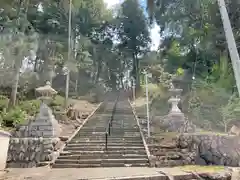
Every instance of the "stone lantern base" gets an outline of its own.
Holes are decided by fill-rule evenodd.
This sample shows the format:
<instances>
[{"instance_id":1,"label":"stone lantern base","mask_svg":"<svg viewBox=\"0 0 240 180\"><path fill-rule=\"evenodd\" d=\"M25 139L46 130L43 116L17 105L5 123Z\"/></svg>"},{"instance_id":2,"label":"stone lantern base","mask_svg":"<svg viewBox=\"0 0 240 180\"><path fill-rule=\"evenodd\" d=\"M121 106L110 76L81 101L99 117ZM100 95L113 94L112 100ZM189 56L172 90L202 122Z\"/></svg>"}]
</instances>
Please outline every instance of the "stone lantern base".
<instances>
[{"instance_id":1,"label":"stone lantern base","mask_svg":"<svg viewBox=\"0 0 240 180\"><path fill-rule=\"evenodd\" d=\"M185 119L184 114L180 112L176 113L174 113L170 112L164 119L160 121L160 123L161 129L162 129L167 132L179 132L181 130L185 123Z\"/></svg>"}]
</instances>

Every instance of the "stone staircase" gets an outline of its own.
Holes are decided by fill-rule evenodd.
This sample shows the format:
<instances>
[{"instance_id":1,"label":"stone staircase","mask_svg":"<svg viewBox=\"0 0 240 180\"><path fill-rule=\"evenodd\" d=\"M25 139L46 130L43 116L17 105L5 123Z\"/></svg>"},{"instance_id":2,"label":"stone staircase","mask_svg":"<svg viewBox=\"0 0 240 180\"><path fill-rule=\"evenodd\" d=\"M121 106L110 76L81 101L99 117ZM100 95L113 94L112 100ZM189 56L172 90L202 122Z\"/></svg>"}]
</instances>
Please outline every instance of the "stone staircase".
<instances>
[{"instance_id":1,"label":"stone staircase","mask_svg":"<svg viewBox=\"0 0 240 180\"><path fill-rule=\"evenodd\" d=\"M107 139L107 150L106 147L106 137L105 132L112 114L114 102L108 102L104 103L100 110L93 115L86 123L81 129L79 133L69 142L53 165L53 168L75 168L98 167L116 167L133 166L137 167L144 166L148 166L148 160L144 146L141 137L140 132L130 106L129 102L126 99L122 101L118 101L116 105L116 109L115 113L113 117L112 125L110 129L110 134Z\"/></svg>"}]
</instances>

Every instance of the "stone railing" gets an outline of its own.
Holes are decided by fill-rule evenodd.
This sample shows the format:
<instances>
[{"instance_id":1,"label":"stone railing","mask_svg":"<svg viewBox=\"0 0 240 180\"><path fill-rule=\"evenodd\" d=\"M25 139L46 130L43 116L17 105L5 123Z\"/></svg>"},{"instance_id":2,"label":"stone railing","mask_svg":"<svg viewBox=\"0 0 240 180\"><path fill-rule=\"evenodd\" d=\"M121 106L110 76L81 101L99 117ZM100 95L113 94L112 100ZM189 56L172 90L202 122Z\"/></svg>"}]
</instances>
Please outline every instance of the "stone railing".
<instances>
[{"instance_id":1,"label":"stone railing","mask_svg":"<svg viewBox=\"0 0 240 180\"><path fill-rule=\"evenodd\" d=\"M50 161L53 159L56 144L58 143L58 139L56 138L11 138L9 144L8 154L7 161L7 167L12 168L27 168L40 166L40 165Z\"/></svg>"}]
</instances>

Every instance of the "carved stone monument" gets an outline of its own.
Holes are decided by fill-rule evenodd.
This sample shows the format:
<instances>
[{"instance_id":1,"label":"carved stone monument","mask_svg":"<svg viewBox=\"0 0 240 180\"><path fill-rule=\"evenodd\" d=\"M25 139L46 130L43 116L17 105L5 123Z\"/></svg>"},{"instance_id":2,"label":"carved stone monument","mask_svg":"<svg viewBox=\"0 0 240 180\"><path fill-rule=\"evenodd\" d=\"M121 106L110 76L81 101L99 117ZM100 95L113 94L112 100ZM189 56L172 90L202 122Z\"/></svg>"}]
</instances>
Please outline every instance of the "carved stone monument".
<instances>
[{"instance_id":1,"label":"carved stone monument","mask_svg":"<svg viewBox=\"0 0 240 180\"><path fill-rule=\"evenodd\" d=\"M51 99L53 95L57 93L52 87L51 87L49 82L47 82L45 86L37 88L36 91L40 93L42 95L40 98L42 101L42 103L40 107L40 111L34 120L30 121L29 125L28 126L28 137L40 137L47 138L58 137L60 134L60 127L52 112L52 110L48 107L48 103Z\"/></svg>"}]
</instances>

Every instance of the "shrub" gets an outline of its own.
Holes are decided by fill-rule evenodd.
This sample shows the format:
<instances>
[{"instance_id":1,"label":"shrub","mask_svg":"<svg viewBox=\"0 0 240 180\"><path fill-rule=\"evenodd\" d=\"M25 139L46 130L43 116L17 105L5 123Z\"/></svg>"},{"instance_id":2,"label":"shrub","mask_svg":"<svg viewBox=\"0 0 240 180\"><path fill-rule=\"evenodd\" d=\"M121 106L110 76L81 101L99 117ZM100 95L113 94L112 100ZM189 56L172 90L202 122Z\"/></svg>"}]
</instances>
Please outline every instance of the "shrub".
<instances>
[{"instance_id":1,"label":"shrub","mask_svg":"<svg viewBox=\"0 0 240 180\"><path fill-rule=\"evenodd\" d=\"M58 96L58 94L49 105L50 107L59 106L63 106L64 104L64 98L62 96Z\"/></svg>"},{"instance_id":2,"label":"shrub","mask_svg":"<svg viewBox=\"0 0 240 180\"><path fill-rule=\"evenodd\" d=\"M30 100L28 101L23 101L19 103L19 108L24 111L29 115L33 116L37 114L39 112L41 101L39 100Z\"/></svg>"},{"instance_id":3,"label":"shrub","mask_svg":"<svg viewBox=\"0 0 240 180\"><path fill-rule=\"evenodd\" d=\"M20 107L15 107L17 108L10 109L10 111L5 113L6 112L2 113L1 117L3 125L7 127L14 127L18 124L19 124L23 123L26 119L27 117L27 113L19 108Z\"/></svg>"},{"instance_id":4,"label":"shrub","mask_svg":"<svg viewBox=\"0 0 240 180\"><path fill-rule=\"evenodd\" d=\"M0 111L4 111L4 108L5 110L8 106L9 99L5 96L1 95L0 96Z\"/></svg>"}]
</instances>

